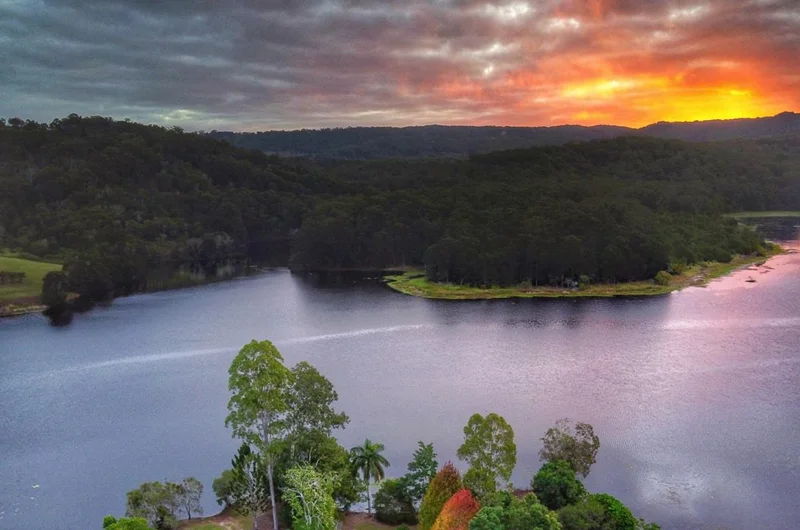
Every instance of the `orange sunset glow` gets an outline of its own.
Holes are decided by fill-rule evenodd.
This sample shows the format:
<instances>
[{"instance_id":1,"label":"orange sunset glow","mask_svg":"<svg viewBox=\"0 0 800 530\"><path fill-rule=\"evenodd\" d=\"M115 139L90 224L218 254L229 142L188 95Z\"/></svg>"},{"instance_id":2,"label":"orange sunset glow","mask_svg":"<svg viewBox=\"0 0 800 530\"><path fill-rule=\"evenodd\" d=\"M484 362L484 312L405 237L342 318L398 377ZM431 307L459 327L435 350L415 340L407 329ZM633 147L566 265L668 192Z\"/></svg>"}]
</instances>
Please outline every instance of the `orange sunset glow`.
<instances>
[{"instance_id":1,"label":"orange sunset glow","mask_svg":"<svg viewBox=\"0 0 800 530\"><path fill-rule=\"evenodd\" d=\"M654 122L755 117L800 110L800 3L796 0L336 0L314 0L278 3L237 0L193 6L190 19L180 3L120 1L114 11L98 11L86 0L42 11L27 3L0 3L0 14L8 28L29 28L6 42L7 70L14 72L0 102L0 113L13 114L17 108L34 108L44 116L101 109L108 113L145 121L201 128L252 130L366 125L479 124L501 125L608 124L639 126ZM78 73L89 68L97 80L87 84ZM82 26L87 19L93 20L91 32ZM37 40L35 30L50 36Z\"/></svg>"}]
</instances>

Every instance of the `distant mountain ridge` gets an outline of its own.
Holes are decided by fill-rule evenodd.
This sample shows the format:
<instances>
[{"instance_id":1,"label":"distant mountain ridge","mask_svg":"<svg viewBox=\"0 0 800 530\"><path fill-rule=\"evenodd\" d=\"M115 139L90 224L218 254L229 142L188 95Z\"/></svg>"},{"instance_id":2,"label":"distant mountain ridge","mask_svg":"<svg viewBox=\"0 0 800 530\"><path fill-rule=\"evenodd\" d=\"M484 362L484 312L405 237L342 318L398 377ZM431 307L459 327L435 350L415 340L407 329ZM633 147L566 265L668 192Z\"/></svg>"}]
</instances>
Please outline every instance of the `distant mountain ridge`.
<instances>
[{"instance_id":1,"label":"distant mountain ridge","mask_svg":"<svg viewBox=\"0 0 800 530\"><path fill-rule=\"evenodd\" d=\"M210 131L210 136L227 141L239 147L261 150L267 153L324 159L420 158L437 157L462 158L472 154L490 153L494 151L606 139L622 136L648 136L695 141L711 141L741 138L752 139L795 134L800 134L800 113L784 112L771 117L687 122L658 122L638 129L620 126L606 125L591 126L565 125L546 127L464 126L433 125L402 127L354 127L326 129L240 133L225 131Z\"/></svg>"}]
</instances>

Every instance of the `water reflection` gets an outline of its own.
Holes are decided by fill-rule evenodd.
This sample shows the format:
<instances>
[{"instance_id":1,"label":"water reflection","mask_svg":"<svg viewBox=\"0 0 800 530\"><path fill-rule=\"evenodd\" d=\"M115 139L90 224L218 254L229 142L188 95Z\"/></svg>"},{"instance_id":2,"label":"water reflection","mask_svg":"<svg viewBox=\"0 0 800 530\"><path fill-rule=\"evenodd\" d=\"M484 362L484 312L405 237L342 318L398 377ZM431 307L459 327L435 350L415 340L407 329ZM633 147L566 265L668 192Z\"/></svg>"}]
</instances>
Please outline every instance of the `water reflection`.
<instances>
[{"instance_id":1,"label":"water reflection","mask_svg":"<svg viewBox=\"0 0 800 530\"><path fill-rule=\"evenodd\" d=\"M449 302L418 299L393 292L374 281L331 285L278 270L227 283L118 299L113 305L75 316L72 326L52 330L40 316L0 321L0 397L5 409L0 424L0 505L2 529L91 528L107 513L123 514L125 493L143 482L195 475L206 484L205 510L217 508L209 484L229 462L237 444L224 427L228 364L240 346L255 337L276 341L289 364L308 359L332 380L352 421L340 438L347 447L369 437L385 443L390 475L402 473L419 438L434 443L442 461L454 459L464 423L473 412L499 411L514 426L519 450L513 481L524 488L538 467L539 438L556 419L566 416L592 423L602 442L598 461L586 482L588 489L616 494L639 514L668 528L800 529L797 441L800 437L800 358L796 344L800 322L800 264L796 255L776 258L774 270L748 288L738 275L712 285L655 298Z\"/></svg>"}]
</instances>

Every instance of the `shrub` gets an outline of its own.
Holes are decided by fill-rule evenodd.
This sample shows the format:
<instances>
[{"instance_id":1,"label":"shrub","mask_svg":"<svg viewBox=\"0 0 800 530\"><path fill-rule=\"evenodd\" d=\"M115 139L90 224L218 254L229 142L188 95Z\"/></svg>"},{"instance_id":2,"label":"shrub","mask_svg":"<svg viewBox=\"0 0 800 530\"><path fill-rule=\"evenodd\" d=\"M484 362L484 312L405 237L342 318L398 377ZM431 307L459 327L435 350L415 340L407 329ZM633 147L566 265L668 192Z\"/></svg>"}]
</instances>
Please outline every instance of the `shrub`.
<instances>
[{"instance_id":1,"label":"shrub","mask_svg":"<svg viewBox=\"0 0 800 530\"><path fill-rule=\"evenodd\" d=\"M458 491L444 505L433 527L433 530L467 530L471 519L477 514L480 509L480 505L469 490L465 488Z\"/></svg>"},{"instance_id":2,"label":"shrub","mask_svg":"<svg viewBox=\"0 0 800 530\"><path fill-rule=\"evenodd\" d=\"M388 479L382 481L379 489L375 496L374 503L376 518L380 521L387 524L395 525L403 523L412 524L416 524L417 520L414 508L408 492L399 479Z\"/></svg>"},{"instance_id":3,"label":"shrub","mask_svg":"<svg viewBox=\"0 0 800 530\"><path fill-rule=\"evenodd\" d=\"M671 279L671 275L666 271L661 270L656 274L654 279L656 284L660 285L665 286L669 284Z\"/></svg>"},{"instance_id":4,"label":"shrub","mask_svg":"<svg viewBox=\"0 0 800 530\"><path fill-rule=\"evenodd\" d=\"M558 518L562 526L562 530L585 530L589 528L597 528L605 530L637 530L641 528L658 528L658 525L648 527L643 521L638 521L634 518L629 509L617 499L607 494L594 494L585 498L583 502L565 507L558 511Z\"/></svg>"},{"instance_id":5,"label":"shrub","mask_svg":"<svg viewBox=\"0 0 800 530\"><path fill-rule=\"evenodd\" d=\"M217 502L219 505L227 507L233 505L233 493L235 485L235 475L233 470L227 469L222 472L221 476L213 480L212 487L215 494Z\"/></svg>"},{"instance_id":6,"label":"shrub","mask_svg":"<svg viewBox=\"0 0 800 530\"><path fill-rule=\"evenodd\" d=\"M683 273L688 269L688 265L686 259L682 259L670 263L668 267L668 272L674 274L679 275Z\"/></svg>"},{"instance_id":7,"label":"shrub","mask_svg":"<svg viewBox=\"0 0 800 530\"><path fill-rule=\"evenodd\" d=\"M562 530L557 515L539 502L535 495L529 494L521 499L513 496L506 491L503 496L495 494L489 496L487 502L497 503L492 505L485 505L470 522L470 530Z\"/></svg>"},{"instance_id":8,"label":"shrub","mask_svg":"<svg viewBox=\"0 0 800 530\"><path fill-rule=\"evenodd\" d=\"M568 463L563 461L552 461L542 466L532 480L532 489L542 504L552 510L557 510L567 505L576 503L586 495L586 491L582 483L577 479L574 471Z\"/></svg>"},{"instance_id":9,"label":"shrub","mask_svg":"<svg viewBox=\"0 0 800 530\"><path fill-rule=\"evenodd\" d=\"M430 483L421 504L418 517L419 521L419 530L430 530L436 521L445 503L458 491L462 488L462 481L459 472L449 461L437 474Z\"/></svg>"},{"instance_id":10,"label":"shrub","mask_svg":"<svg viewBox=\"0 0 800 530\"><path fill-rule=\"evenodd\" d=\"M117 519L113 516L109 515L104 518L103 523L103 528L106 530L151 530L146 520L142 518L123 518Z\"/></svg>"},{"instance_id":11,"label":"shrub","mask_svg":"<svg viewBox=\"0 0 800 530\"><path fill-rule=\"evenodd\" d=\"M527 530L531 529L546 530L560 530L560 525L556 514L543 505L534 494L528 494L522 499L515 499L511 504L506 511L505 526L505 530Z\"/></svg>"}]
</instances>

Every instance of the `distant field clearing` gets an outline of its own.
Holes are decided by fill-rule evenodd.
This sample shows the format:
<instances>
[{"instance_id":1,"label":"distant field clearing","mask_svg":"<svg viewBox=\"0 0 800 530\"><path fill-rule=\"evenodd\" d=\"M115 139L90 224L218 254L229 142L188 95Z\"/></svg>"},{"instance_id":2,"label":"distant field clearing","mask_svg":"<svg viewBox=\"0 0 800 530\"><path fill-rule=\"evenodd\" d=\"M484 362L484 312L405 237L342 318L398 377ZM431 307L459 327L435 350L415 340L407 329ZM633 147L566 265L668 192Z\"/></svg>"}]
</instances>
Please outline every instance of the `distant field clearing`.
<instances>
[{"instance_id":1,"label":"distant field clearing","mask_svg":"<svg viewBox=\"0 0 800 530\"><path fill-rule=\"evenodd\" d=\"M800 211L749 211L747 212L741 212L726 214L726 216L738 219L755 218L778 217L800 217Z\"/></svg>"},{"instance_id":2,"label":"distant field clearing","mask_svg":"<svg viewBox=\"0 0 800 530\"><path fill-rule=\"evenodd\" d=\"M43 277L49 272L62 270L62 265L58 264L39 262L0 254L0 271L7 272L21 272L25 273L25 277L22 283L18 284L14 284L0 285L0 304L37 297L41 294Z\"/></svg>"}]
</instances>

